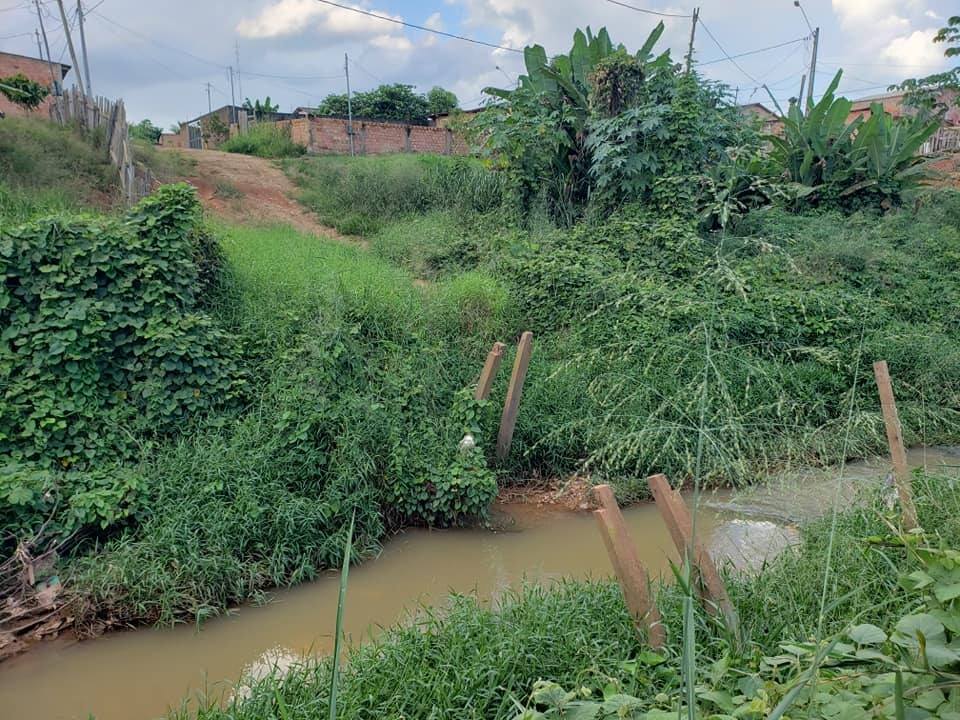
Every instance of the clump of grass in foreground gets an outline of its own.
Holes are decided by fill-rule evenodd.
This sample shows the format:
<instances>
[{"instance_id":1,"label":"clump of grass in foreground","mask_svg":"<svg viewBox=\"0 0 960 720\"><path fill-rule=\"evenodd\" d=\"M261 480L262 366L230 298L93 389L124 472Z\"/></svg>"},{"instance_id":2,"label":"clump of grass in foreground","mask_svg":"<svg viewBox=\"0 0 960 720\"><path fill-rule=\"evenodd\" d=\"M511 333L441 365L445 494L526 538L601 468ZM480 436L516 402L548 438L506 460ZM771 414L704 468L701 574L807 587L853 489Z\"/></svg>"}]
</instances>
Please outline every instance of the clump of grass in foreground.
<instances>
[{"instance_id":1,"label":"clump of grass in foreground","mask_svg":"<svg viewBox=\"0 0 960 720\"><path fill-rule=\"evenodd\" d=\"M532 587L508 595L497 610L482 606L471 597L453 597L448 611L429 612L406 625L388 630L377 640L353 650L342 674L337 698L344 718L513 718L517 710L512 700L524 701L537 679L549 678L568 688L628 685L648 697L679 688L680 630L682 626L681 592L675 585L659 589L659 601L669 633L666 665L656 669L623 662L637 659L644 648L636 639L618 587L610 582L562 582L548 588ZM828 516L804 528L801 546L765 566L755 577L728 577L728 588L739 611L749 650L737 658L721 631L698 614L697 662L705 678L721 659L745 677L752 674L761 654L778 653L781 641L803 641L816 634L833 520ZM902 549L867 543L866 537L887 534L885 501L879 496L865 507L842 511L837 518L828 583L828 606L823 628L827 635L840 631L851 621L884 625L903 614L913 601L897 588L897 575L912 565ZM325 717L330 673L329 661L322 660L255 684L250 700L232 702L223 709L213 702L197 712L199 720L250 720L275 717L281 699L290 719L313 720ZM922 525L950 548L960 544L960 491L952 480L919 475L914 482ZM183 720L189 715L183 710L171 717Z\"/></svg>"},{"instance_id":2,"label":"clump of grass in foreground","mask_svg":"<svg viewBox=\"0 0 960 720\"><path fill-rule=\"evenodd\" d=\"M245 154L268 158L283 158L300 156L306 153L306 147L295 143L292 139L290 127L265 122L254 125L245 133L236 135L220 145L218 149L227 152Z\"/></svg>"},{"instance_id":3,"label":"clump of grass in foreground","mask_svg":"<svg viewBox=\"0 0 960 720\"><path fill-rule=\"evenodd\" d=\"M219 322L236 337L253 392L244 410L194 421L178 442L155 448L142 460L147 482L136 527L71 564L69 576L97 612L111 620L172 622L184 617L206 618L267 588L303 582L342 560L344 530L356 510L356 559L370 555L390 528L412 524L446 525L471 522L485 514L497 487L482 451L491 441L494 407L476 404L466 392L491 341L501 332L510 307L507 296L494 280L477 275L417 289L407 274L356 247L299 234L287 228L222 230L227 273L210 305ZM468 429L474 431L479 447L464 455L456 445Z\"/></svg>"}]
</instances>

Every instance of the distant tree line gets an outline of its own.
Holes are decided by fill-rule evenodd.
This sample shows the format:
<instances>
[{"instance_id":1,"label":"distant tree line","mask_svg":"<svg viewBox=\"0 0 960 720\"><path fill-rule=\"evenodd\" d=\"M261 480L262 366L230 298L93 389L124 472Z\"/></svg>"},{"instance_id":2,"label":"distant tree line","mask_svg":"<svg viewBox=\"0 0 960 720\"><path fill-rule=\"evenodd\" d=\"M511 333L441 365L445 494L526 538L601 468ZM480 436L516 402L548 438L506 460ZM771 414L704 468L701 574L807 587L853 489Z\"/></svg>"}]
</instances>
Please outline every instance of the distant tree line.
<instances>
[{"instance_id":1,"label":"distant tree line","mask_svg":"<svg viewBox=\"0 0 960 720\"><path fill-rule=\"evenodd\" d=\"M425 94L414 92L414 86L400 83L382 85L370 91L354 93L352 97L352 111L354 116L377 120L395 121L418 125L427 125L429 116L452 111L458 107L458 97L452 92L440 87L435 87ZM328 116L346 116L348 112L348 99L346 93L328 95L312 112L317 115Z\"/></svg>"}]
</instances>

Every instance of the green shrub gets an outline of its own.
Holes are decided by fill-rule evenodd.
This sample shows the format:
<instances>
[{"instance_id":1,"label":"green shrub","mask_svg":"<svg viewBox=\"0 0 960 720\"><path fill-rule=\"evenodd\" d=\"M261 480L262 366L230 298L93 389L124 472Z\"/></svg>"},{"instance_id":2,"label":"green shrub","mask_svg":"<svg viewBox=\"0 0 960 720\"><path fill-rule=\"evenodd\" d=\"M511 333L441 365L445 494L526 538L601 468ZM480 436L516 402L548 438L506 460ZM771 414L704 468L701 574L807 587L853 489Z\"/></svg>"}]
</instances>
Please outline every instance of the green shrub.
<instances>
[{"instance_id":1,"label":"green shrub","mask_svg":"<svg viewBox=\"0 0 960 720\"><path fill-rule=\"evenodd\" d=\"M291 126L280 126L275 123L262 122L254 125L245 132L228 139L219 145L217 149L228 152L252 155L267 158L282 158L293 157L305 154L307 148L292 141Z\"/></svg>"},{"instance_id":2,"label":"green shrub","mask_svg":"<svg viewBox=\"0 0 960 720\"><path fill-rule=\"evenodd\" d=\"M200 276L197 259L210 254L209 242L198 244L199 205L192 187L167 185L132 209L123 219L55 217L0 231L0 323L3 327L0 378L4 391L0 404L0 453L33 479L47 470L90 472L105 462L137 457L141 438L177 432L189 418L232 405L243 387L231 339L197 308ZM68 485L79 477L68 473L42 482Z\"/></svg>"}]
</instances>

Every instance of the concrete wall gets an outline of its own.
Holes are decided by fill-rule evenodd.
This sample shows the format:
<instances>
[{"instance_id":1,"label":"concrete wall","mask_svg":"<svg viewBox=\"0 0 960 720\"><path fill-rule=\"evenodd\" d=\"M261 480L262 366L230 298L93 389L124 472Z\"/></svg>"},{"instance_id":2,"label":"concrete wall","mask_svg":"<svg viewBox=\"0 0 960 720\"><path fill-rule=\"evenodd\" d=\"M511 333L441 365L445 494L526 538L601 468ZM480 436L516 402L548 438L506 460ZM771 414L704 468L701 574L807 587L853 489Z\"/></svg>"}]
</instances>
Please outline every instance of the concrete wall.
<instances>
[{"instance_id":1,"label":"concrete wall","mask_svg":"<svg viewBox=\"0 0 960 720\"><path fill-rule=\"evenodd\" d=\"M355 120L353 124L355 153L362 155L369 155L408 152L415 153L455 154L467 154L469 150L466 141L447 128L409 125L361 120ZM347 120L339 118L312 117L283 121L278 125L289 127L293 141L304 146L312 153L325 154L350 154L350 139Z\"/></svg>"},{"instance_id":2,"label":"concrete wall","mask_svg":"<svg viewBox=\"0 0 960 720\"><path fill-rule=\"evenodd\" d=\"M50 64L43 60L0 52L0 78L23 74L29 79L51 89L51 66L53 70L54 79L62 85L63 77L63 66L58 63ZM8 117L35 117L49 120L52 98L48 97L36 110L29 111L7 99L4 95L0 94L0 111Z\"/></svg>"}]
</instances>

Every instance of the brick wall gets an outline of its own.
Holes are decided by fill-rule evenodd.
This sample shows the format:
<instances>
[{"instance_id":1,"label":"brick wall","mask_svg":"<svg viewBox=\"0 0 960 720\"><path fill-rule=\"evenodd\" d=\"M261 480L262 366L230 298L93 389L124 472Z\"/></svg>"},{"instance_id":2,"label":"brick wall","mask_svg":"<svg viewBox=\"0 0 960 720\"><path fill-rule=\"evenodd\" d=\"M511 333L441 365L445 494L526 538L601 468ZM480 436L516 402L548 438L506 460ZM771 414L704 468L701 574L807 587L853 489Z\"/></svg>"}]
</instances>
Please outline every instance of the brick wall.
<instances>
[{"instance_id":1,"label":"brick wall","mask_svg":"<svg viewBox=\"0 0 960 720\"><path fill-rule=\"evenodd\" d=\"M42 60L23 56L0 52L0 77L8 77L21 73L31 80L49 88L51 84L51 64ZM8 117L34 117L49 119L52 100L49 96L35 111L29 111L7 99L4 95L0 94L0 111ZM55 80L62 84L63 76L63 65L53 62L52 67Z\"/></svg>"},{"instance_id":2,"label":"brick wall","mask_svg":"<svg viewBox=\"0 0 960 720\"><path fill-rule=\"evenodd\" d=\"M408 125L359 120L353 122L355 153L363 155L369 155L405 152L447 154L467 154L469 150L465 141L447 128ZM350 148L347 119L313 117L284 121L277 124L290 128L291 136L294 141L307 147L309 152L321 154L349 154Z\"/></svg>"}]
</instances>

